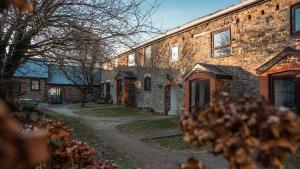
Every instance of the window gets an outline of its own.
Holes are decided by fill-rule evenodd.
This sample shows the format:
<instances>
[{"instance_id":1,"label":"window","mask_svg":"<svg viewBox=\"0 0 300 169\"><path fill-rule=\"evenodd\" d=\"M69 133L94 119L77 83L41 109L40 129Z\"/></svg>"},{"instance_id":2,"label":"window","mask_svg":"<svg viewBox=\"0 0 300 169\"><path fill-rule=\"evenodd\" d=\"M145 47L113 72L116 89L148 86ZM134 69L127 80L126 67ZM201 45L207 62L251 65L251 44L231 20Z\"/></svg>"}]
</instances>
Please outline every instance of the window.
<instances>
[{"instance_id":1,"label":"window","mask_svg":"<svg viewBox=\"0 0 300 169\"><path fill-rule=\"evenodd\" d=\"M210 103L210 81L205 79L197 79L195 80L190 81L190 93L189 91L190 97L190 112L194 114L194 113L198 112L200 108Z\"/></svg>"},{"instance_id":2,"label":"window","mask_svg":"<svg viewBox=\"0 0 300 169\"><path fill-rule=\"evenodd\" d=\"M212 33L212 49L213 49L212 53L214 57L220 57L227 56L231 54L231 33L230 29L225 30Z\"/></svg>"},{"instance_id":3,"label":"window","mask_svg":"<svg viewBox=\"0 0 300 169\"><path fill-rule=\"evenodd\" d=\"M119 65L119 58L116 58L115 61L114 65L115 63L115 67L118 67Z\"/></svg>"},{"instance_id":4,"label":"window","mask_svg":"<svg viewBox=\"0 0 300 169\"><path fill-rule=\"evenodd\" d=\"M171 62L175 62L179 60L179 45L178 44L176 45L171 46Z\"/></svg>"},{"instance_id":5,"label":"window","mask_svg":"<svg viewBox=\"0 0 300 169\"><path fill-rule=\"evenodd\" d=\"M293 6L291 10L291 24L292 28L291 29L293 34L300 34L300 4L296 4L298 5Z\"/></svg>"},{"instance_id":6,"label":"window","mask_svg":"<svg viewBox=\"0 0 300 169\"><path fill-rule=\"evenodd\" d=\"M106 70L108 70L108 64L106 63L103 64L103 69Z\"/></svg>"},{"instance_id":7,"label":"window","mask_svg":"<svg viewBox=\"0 0 300 169\"><path fill-rule=\"evenodd\" d=\"M283 106L289 108L293 111L299 114L300 112L300 103L297 98L299 98L300 94L299 89L300 84L300 80L296 78L292 77L284 77L282 78L278 77L274 77L271 82L273 93L271 93L271 98L273 101L274 105L279 106Z\"/></svg>"},{"instance_id":8,"label":"window","mask_svg":"<svg viewBox=\"0 0 300 169\"><path fill-rule=\"evenodd\" d=\"M148 46L145 50L145 58L147 59L151 59L151 46Z\"/></svg>"},{"instance_id":9,"label":"window","mask_svg":"<svg viewBox=\"0 0 300 169\"><path fill-rule=\"evenodd\" d=\"M131 54L129 54L128 57L128 66L135 66L136 65L135 58L135 54L133 53Z\"/></svg>"},{"instance_id":10,"label":"window","mask_svg":"<svg viewBox=\"0 0 300 169\"><path fill-rule=\"evenodd\" d=\"M31 90L40 90L40 80L31 80Z\"/></svg>"},{"instance_id":11,"label":"window","mask_svg":"<svg viewBox=\"0 0 300 169\"><path fill-rule=\"evenodd\" d=\"M146 91L150 91L151 89L151 77L145 77L144 82L144 90Z\"/></svg>"}]
</instances>

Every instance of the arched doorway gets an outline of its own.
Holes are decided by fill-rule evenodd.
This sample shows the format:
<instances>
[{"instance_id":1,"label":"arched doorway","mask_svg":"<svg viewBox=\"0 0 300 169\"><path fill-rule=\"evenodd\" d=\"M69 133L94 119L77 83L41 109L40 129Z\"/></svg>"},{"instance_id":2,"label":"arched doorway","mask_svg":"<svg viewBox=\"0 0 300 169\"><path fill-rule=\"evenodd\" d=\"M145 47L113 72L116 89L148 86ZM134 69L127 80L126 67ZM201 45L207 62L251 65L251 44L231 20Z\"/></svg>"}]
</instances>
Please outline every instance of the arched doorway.
<instances>
[{"instance_id":1,"label":"arched doorway","mask_svg":"<svg viewBox=\"0 0 300 169\"><path fill-rule=\"evenodd\" d=\"M63 88L59 87L50 87L48 90L48 103L53 104L63 104L64 100L64 92Z\"/></svg>"}]
</instances>

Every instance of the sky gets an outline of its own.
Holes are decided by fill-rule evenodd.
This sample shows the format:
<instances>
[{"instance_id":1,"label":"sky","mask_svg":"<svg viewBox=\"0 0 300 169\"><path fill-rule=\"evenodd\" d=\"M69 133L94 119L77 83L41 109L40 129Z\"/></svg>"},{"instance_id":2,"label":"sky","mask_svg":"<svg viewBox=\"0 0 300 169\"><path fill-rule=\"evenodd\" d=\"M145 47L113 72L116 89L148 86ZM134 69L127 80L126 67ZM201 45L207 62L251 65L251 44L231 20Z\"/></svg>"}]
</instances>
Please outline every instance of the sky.
<instances>
[{"instance_id":1,"label":"sky","mask_svg":"<svg viewBox=\"0 0 300 169\"><path fill-rule=\"evenodd\" d=\"M206 15L216 11L230 6L236 3L240 2L240 0L159 0L159 4L160 4L156 12L152 17L153 22L156 27L162 28L162 30L168 30L184 24L188 22Z\"/></svg>"}]
</instances>

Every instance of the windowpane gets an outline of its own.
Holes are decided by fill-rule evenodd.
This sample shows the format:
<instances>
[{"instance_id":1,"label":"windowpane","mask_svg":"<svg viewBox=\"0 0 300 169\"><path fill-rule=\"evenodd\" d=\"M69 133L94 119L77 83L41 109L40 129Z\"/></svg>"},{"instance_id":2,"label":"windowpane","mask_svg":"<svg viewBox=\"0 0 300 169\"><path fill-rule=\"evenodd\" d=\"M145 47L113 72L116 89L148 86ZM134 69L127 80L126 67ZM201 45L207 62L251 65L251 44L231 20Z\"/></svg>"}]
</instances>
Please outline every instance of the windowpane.
<instances>
[{"instance_id":1,"label":"windowpane","mask_svg":"<svg viewBox=\"0 0 300 169\"><path fill-rule=\"evenodd\" d=\"M196 91L196 81L191 81L191 87L190 92L191 98L190 105L191 107L195 107L196 106L195 102L196 104L196 99L195 95Z\"/></svg>"},{"instance_id":2,"label":"windowpane","mask_svg":"<svg viewBox=\"0 0 300 169\"><path fill-rule=\"evenodd\" d=\"M230 55L231 51L231 48L229 47L224 47L226 48L216 49L214 51L214 57L218 57Z\"/></svg>"},{"instance_id":3,"label":"windowpane","mask_svg":"<svg viewBox=\"0 0 300 169\"><path fill-rule=\"evenodd\" d=\"M295 22L294 20L295 26L295 31L300 31L300 8L299 6L296 10L295 8L295 14L294 12L295 18Z\"/></svg>"},{"instance_id":4,"label":"windowpane","mask_svg":"<svg viewBox=\"0 0 300 169\"><path fill-rule=\"evenodd\" d=\"M179 57L179 46L177 45L175 45L171 47L171 61L178 61Z\"/></svg>"},{"instance_id":5,"label":"windowpane","mask_svg":"<svg viewBox=\"0 0 300 169\"><path fill-rule=\"evenodd\" d=\"M218 33L214 34L213 41L214 42L213 47L215 48L219 47L226 46L230 45L230 30L228 30Z\"/></svg>"},{"instance_id":6,"label":"windowpane","mask_svg":"<svg viewBox=\"0 0 300 169\"><path fill-rule=\"evenodd\" d=\"M275 80L274 81L274 95L275 105L278 106L282 106L290 108L294 108L295 104L294 106L295 97L294 99L295 92L294 90L295 88L294 83L294 79L277 79Z\"/></svg>"},{"instance_id":7,"label":"windowpane","mask_svg":"<svg viewBox=\"0 0 300 169\"><path fill-rule=\"evenodd\" d=\"M39 90L40 88L39 84L40 86L40 84L39 80L32 80L31 83L31 89L34 90Z\"/></svg>"},{"instance_id":8,"label":"windowpane","mask_svg":"<svg viewBox=\"0 0 300 169\"><path fill-rule=\"evenodd\" d=\"M119 65L119 58L116 58L115 61L115 67L118 67Z\"/></svg>"},{"instance_id":9,"label":"windowpane","mask_svg":"<svg viewBox=\"0 0 300 169\"><path fill-rule=\"evenodd\" d=\"M151 57L151 46L150 46L146 48L145 51L145 57L146 59L150 59Z\"/></svg>"},{"instance_id":10,"label":"windowpane","mask_svg":"<svg viewBox=\"0 0 300 169\"><path fill-rule=\"evenodd\" d=\"M128 66L135 66L136 62L135 64L135 54L129 54L128 59Z\"/></svg>"}]
</instances>

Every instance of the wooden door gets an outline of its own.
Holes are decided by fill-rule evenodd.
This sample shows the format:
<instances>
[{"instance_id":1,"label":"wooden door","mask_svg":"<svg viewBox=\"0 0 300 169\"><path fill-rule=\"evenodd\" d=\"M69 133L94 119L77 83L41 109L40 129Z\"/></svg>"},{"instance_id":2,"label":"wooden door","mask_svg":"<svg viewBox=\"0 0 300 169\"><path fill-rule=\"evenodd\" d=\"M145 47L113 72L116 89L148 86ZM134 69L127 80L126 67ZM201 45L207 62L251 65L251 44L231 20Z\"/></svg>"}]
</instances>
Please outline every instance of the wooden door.
<instances>
[{"instance_id":1,"label":"wooden door","mask_svg":"<svg viewBox=\"0 0 300 169\"><path fill-rule=\"evenodd\" d=\"M117 103L118 105L122 105L123 103L123 94L124 96L123 91L124 85L123 87L124 84L122 79L118 79L120 80L117 80Z\"/></svg>"}]
</instances>

